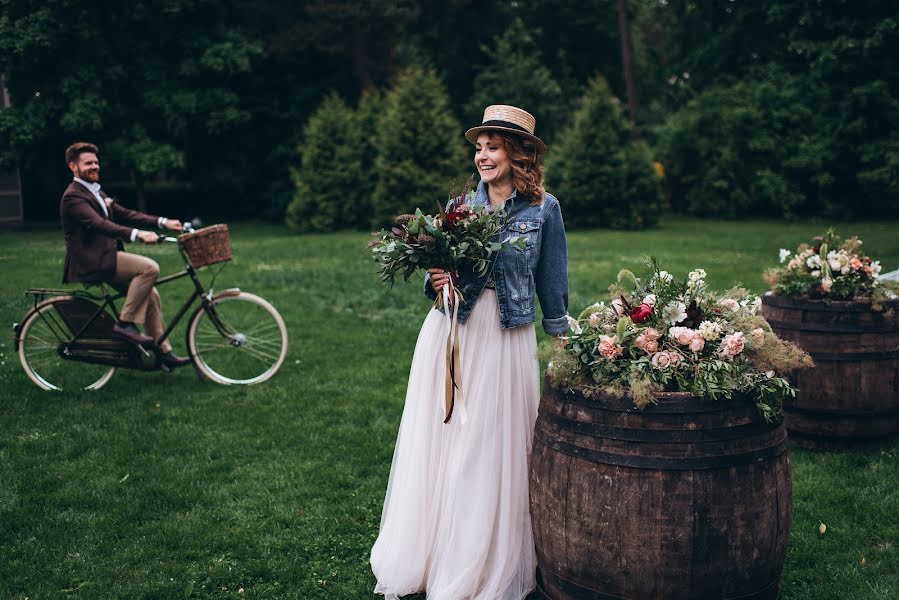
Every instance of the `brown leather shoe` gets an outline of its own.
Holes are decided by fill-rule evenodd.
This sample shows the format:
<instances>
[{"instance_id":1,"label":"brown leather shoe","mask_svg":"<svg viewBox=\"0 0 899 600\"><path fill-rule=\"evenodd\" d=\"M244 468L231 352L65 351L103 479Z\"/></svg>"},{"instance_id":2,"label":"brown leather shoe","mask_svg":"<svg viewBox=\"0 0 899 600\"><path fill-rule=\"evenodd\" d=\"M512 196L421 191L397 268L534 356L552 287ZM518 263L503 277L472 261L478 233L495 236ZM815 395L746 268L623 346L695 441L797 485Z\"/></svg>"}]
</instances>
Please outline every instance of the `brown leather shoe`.
<instances>
[{"instance_id":1,"label":"brown leather shoe","mask_svg":"<svg viewBox=\"0 0 899 600\"><path fill-rule=\"evenodd\" d=\"M112 329L112 335L119 338L124 339L138 345L145 346L155 344L155 342L152 337L141 334L133 324L121 325L117 322Z\"/></svg>"},{"instance_id":2,"label":"brown leather shoe","mask_svg":"<svg viewBox=\"0 0 899 600\"><path fill-rule=\"evenodd\" d=\"M162 365L167 369L170 370L191 364L191 359L186 357L180 357L176 355L171 351L161 354Z\"/></svg>"}]
</instances>

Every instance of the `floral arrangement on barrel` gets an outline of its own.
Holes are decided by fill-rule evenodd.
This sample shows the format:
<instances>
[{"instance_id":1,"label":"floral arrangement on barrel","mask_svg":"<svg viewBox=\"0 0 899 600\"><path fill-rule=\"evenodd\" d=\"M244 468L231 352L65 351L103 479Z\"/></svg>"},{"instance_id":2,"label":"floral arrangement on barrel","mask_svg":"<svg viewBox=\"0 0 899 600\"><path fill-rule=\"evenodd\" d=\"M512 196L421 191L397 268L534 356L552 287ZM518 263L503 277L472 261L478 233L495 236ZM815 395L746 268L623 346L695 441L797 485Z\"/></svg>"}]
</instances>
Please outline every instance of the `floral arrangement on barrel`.
<instances>
[{"instance_id":1,"label":"floral arrangement on barrel","mask_svg":"<svg viewBox=\"0 0 899 600\"><path fill-rule=\"evenodd\" d=\"M763 417L770 421L780 413L784 398L795 396L795 389L777 374L814 366L810 356L791 343L779 339L759 313L760 299L739 287L722 294L711 293L707 288L705 270L695 269L681 282L659 267L653 259L650 263L652 272L648 279L637 278L631 271L623 270L610 288L612 302L598 302L586 308L577 319L570 318L570 334L564 348L556 351L549 367L550 377L558 384L596 390L618 397L629 394L639 409L651 403L659 392L687 392L698 397L715 400L741 394L754 400Z\"/></svg>"},{"instance_id":2,"label":"floral arrangement on barrel","mask_svg":"<svg viewBox=\"0 0 899 600\"><path fill-rule=\"evenodd\" d=\"M441 268L450 273L453 282L461 268L469 268L478 276L485 275L495 253L512 246L523 247L527 239L517 235L499 239L506 220L504 212L480 205L470 206L463 202L469 195L473 175L466 184L460 196L455 197L455 183L446 210L437 201L438 213L434 215L424 214L419 208L413 213L396 216L394 227L371 234L376 238L368 245L379 268L379 278L391 288L399 275L407 282L416 272L430 268ZM456 288L455 293L460 302L465 302ZM438 296L435 305L442 305L442 297Z\"/></svg>"},{"instance_id":3,"label":"floral arrangement on barrel","mask_svg":"<svg viewBox=\"0 0 899 600\"><path fill-rule=\"evenodd\" d=\"M766 280L771 286L773 293L781 296L853 301L869 301L881 308L883 300L896 299L896 294L878 280L881 270L880 263L861 253L862 241L854 236L844 241L831 228L824 235L815 237L811 243L801 243L794 253L786 249L779 249L781 267L766 272Z\"/></svg>"}]
</instances>

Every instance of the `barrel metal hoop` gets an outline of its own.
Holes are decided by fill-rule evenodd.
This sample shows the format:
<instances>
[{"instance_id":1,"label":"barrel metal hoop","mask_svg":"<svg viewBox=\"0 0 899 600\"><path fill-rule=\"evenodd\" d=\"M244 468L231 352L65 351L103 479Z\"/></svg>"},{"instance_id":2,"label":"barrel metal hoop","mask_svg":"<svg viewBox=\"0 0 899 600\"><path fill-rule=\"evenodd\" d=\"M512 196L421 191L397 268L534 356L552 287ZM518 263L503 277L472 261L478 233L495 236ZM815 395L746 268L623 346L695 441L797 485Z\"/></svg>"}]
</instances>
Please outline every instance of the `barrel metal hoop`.
<instances>
[{"instance_id":1,"label":"barrel metal hoop","mask_svg":"<svg viewBox=\"0 0 899 600\"><path fill-rule=\"evenodd\" d=\"M834 362L853 362L874 361L889 360L899 358L899 349L894 350L874 352L862 352L830 353L808 352L815 361Z\"/></svg>"},{"instance_id":2,"label":"barrel metal hoop","mask_svg":"<svg viewBox=\"0 0 899 600\"><path fill-rule=\"evenodd\" d=\"M779 421L773 423L757 422L720 428L665 430L641 429L620 427L597 423L585 422L567 418L559 415L543 413L541 417L566 430L571 430L593 437L626 441L635 441L653 443L681 443L723 441L744 438L768 432L778 425Z\"/></svg>"},{"instance_id":3,"label":"barrel metal hoop","mask_svg":"<svg viewBox=\"0 0 899 600\"><path fill-rule=\"evenodd\" d=\"M757 463L776 457L787 450L786 432L771 446L755 451L726 455L716 455L700 457L654 457L625 455L580 447L557 439L553 440L540 426L535 429L535 437L550 448L568 455L598 463L634 468L673 470L703 470L720 469Z\"/></svg>"},{"instance_id":4,"label":"barrel metal hoop","mask_svg":"<svg viewBox=\"0 0 899 600\"><path fill-rule=\"evenodd\" d=\"M816 408L808 408L792 405L784 407L784 413L789 414L807 415L822 420L835 420L845 418L857 418L861 417L872 418L881 418L899 416L899 406L888 408L881 408L864 411L857 410L849 411L844 411Z\"/></svg>"},{"instance_id":5,"label":"barrel metal hoop","mask_svg":"<svg viewBox=\"0 0 899 600\"><path fill-rule=\"evenodd\" d=\"M636 407L629 398L614 399L616 403L611 402L606 398L594 399L582 394L570 393L559 390L551 399L557 403L573 404L590 407L607 411L624 413L659 414L706 414L732 411L736 408L750 408L754 411L754 407L746 398L736 397L731 399L709 400L694 397L682 399L675 403L669 403L648 404L642 409Z\"/></svg>"},{"instance_id":6,"label":"barrel metal hoop","mask_svg":"<svg viewBox=\"0 0 899 600\"><path fill-rule=\"evenodd\" d=\"M780 330L800 331L826 333L872 333L876 334L887 333L894 333L899 332L899 327L893 328L889 328L875 324L842 324L838 323L830 324L826 323L788 322L775 321L768 319L768 323L775 331Z\"/></svg>"},{"instance_id":7,"label":"barrel metal hoop","mask_svg":"<svg viewBox=\"0 0 899 600\"><path fill-rule=\"evenodd\" d=\"M568 597L577 600L626 600L627 597L610 594L574 582L556 573L547 572L538 568L539 578L547 579L567 593ZM763 587L754 592L738 596L721 596L722 600L767 600L776 598L781 575L779 572L774 579ZM541 587L540 591L546 598L550 598L549 594ZM538 586L540 582L538 578Z\"/></svg>"}]
</instances>

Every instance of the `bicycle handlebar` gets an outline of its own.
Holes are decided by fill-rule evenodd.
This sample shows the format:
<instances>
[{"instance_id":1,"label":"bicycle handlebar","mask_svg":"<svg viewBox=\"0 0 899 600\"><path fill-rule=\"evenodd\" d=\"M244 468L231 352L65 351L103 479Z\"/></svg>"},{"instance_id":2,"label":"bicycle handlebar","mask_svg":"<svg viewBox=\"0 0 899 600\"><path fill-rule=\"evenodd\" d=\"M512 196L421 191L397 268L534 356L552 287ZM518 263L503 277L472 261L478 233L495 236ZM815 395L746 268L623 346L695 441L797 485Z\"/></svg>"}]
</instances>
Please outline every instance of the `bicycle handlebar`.
<instances>
[{"instance_id":1,"label":"bicycle handlebar","mask_svg":"<svg viewBox=\"0 0 899 600\"><path fill-rule=\"evenodd\" d=\"M157 243L165 242L170 243L177 243L178 239L175 237L158 234ZM182 228L182 233L191 233L195 231L191 223L189 222L184 222Z\"/></svg>"}]
</instances>

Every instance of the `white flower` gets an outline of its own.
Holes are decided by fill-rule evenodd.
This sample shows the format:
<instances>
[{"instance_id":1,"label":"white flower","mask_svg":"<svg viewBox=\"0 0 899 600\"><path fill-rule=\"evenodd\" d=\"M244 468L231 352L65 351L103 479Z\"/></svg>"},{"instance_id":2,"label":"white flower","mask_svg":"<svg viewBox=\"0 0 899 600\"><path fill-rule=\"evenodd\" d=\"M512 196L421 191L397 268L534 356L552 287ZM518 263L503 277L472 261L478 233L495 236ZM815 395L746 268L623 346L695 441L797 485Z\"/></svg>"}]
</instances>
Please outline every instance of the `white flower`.
<instances>
[{"instance_id":1,"label":"white flower","mask_svg":"<svg viewBox=\"0 0 899 600\"><path fill-rule=\"evenodd\" d=\"M566 316L568 323L569 329L576 335L582 334L582 329L578 321L569 315Z\"/></svg>"},{"instance_id":2,"label":"white flower","mask_svg":"<svg viewBox=\"0 0 899 600\"><path fill-rule=\"evenodd\" d=\"M818 277L821 275L821 271L819 270L812 270L810 273L810 275L814 277Z\"/></svg>"},{"instance_id":3,"label":"white flower","mask_svg":"<svg viewBox=\"0 0 899 600\"><path fill-rule=\"evenodd\" d=\"M642 304L645 304L651 307L654 307L656 303L656 295L654 294L649 294L642 300Z\"/></svg>"},{"instance_id":4,"label":"white flower","mask_svg":"<svg viewBox=\"0 0 899 600\"><path fill-rule=\"evenodd\" d=\"M683 302L673 301L664 306L663 314L671 325L673 325L687 318L686 310L686 306Z\"/></svg>"},{"instance_id":5,"label":"white flower","mask_svg":"<svg viewBox=\"0 0 899 600\"><path fill-rule=\"evenodd\" d=\"M751 314L757 314L761 308L762 304L762 298L757 296L751 304L750 308Z\"/></svg>"},{"instance_id":6,"label":"white flower","mask_svg":"<svg viewBox=\"0 0 899 600\"><path fill-rule=\"evenodd\" d=\"M791 254L789 250L781 248L779 251L780 259L780 263L784 263L786 260L790 255Z\"/></svg>"},{"instance_id":7,"label":"white flower","mask_svg":"<svg viewBox=\"0 0 899 600\"><path fill-rule=\"evenodd\" d=\"M775 373L775 371L774 370L770 370L765 372L766 377L769 378L769 379L774 377Z\"/></svg>"},{"instance_id":8,"label":"white flower","mask_svg":"<svg viewBox=\"0 0 899 600\"><path fill-rule=\"evenodd\" d=\"M702 321L697 329L700 335L707 341L712 341L718 339L722 332L721 326L717 323L712 321Z\"/></svg>"},{"instance_id":9,"label":"white flower","mask_svg":"<svg viewBox=\"0 0 899 600\"><path fill-rule=\"evenodd\" d=\"M873 261L870 266L871 270L872 270L872 274L875 279L878 278L882 270L882 268L879 261Z\"/></svg>"},{"instance_id":10,"label":"white flower","mask_svg":"<svg viewBox=\"0 0 899 600\"><path fill-rule=\"evenodd\" d=\"M698 282L703 280L706 278L707 274L705 270L700 268L701 269L696 269L692 271L688 274L688 280L691 282Z\"/></svg>"},{"instance_id":11,"label":"white flower","mask_svg":"<svg viewBox=\"0 0 899 600\"><path fill-rule=\"evenodd\" d=\"M673 280L673 276L669 273L666 271L659 271L658 273L658 277L659 281L663 281L664 282L669 283Z\"/></svg>"},{"instance_id":12,"label":"white flower","mask_svg":"<svg viewBox=\"0 0 899 600\"><path fill-rule=\"evenodd\" d=\"M594 329L598 329L602 321L601 314L597 312L593 312L595 313L590 314L588 322L590 327Z\"/></svg>"},{"instance_id":13,"label":"white flower","mask_svg":"<svg viewBox=\"0 0 899 600\"><path fill-rule=\"evenodd\" d=\"M813 255L808 257L806 261L806 265L807 265L809 269L818 269L822 266L822 262L819 255Z\"/></svg>"}]
</instances>

